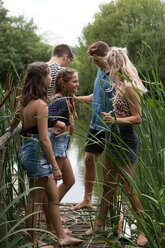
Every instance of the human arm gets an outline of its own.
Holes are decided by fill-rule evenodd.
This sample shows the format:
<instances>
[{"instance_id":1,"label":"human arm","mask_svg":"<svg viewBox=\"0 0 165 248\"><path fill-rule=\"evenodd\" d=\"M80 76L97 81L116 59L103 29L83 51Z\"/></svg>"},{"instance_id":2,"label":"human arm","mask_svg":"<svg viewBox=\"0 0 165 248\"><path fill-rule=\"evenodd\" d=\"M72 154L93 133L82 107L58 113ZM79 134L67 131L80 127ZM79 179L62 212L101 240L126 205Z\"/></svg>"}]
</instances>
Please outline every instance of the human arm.
<instances>
[{"instance_id":1,"label":"human arm","mask_svg":"<svg viewBox=\"0 0 165 248\"><path fill-rule=\"evenodd\" d=\"M45 102L41 100L38 100L35 109L36 109L35 113L36 112L37 123L39 134L39 138L42 149L46 157L52 166L53 174L56 180L58 179L59 181L62 177L62 174L59 168L54 155L50 140L48 134L48 119L46 118L42 118L42 116L48 116L48 107L47 107Z\"/></svg>"},{"instance_id":2,"label":"human arm","mask_svg":"<svg viewBox=\"0 0 165 248\"><path fill-rule=\"evenodd\" d=\"M117 115L114 117L113 118L110 114L103 112L102 111L103 119L103 120L111 123L118 122L118 124L123 125L136 125L141 123L142 121L142 115L140 103L140 99L139 95L135 89L133 87L127 86L125 89L124 95L126 98L128 102L131 114L130 116L126 117L121 117Z\"/></svg>"},{"instance_id":3,"label":"human arm","mask_svg":"<svg viewBox=\"0 0 165 248\"><path fill-rule=\"evenodd\" d=\"M66 128L66 124L65 123L61 121L57 121L55 126L53 127L54 131L55 134L59 134L65 132Z\"/></svg>"},{"instance_id":4,"label":"human arm","mask_svg":"<svg viewBox=\"0 0 165 248\"><path fill-rule=\"evenodd\" d=\"M85 96L74 96L74 98L73 98L75 103L82 103L83 102L87 103L91 103L93 99L93 92L92 94Z\"/></svg>"}]
</instances>

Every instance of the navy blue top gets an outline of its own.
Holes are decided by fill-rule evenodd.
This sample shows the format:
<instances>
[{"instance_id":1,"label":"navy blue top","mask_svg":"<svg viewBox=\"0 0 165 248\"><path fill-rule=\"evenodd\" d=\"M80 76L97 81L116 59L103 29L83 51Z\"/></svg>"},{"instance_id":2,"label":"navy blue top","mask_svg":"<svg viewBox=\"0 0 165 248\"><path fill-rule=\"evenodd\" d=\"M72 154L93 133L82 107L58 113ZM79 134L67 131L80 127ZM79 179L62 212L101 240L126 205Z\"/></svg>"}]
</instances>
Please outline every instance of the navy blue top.
<instances>
[{"instance_id":1,"label":"navy blue top","mask_svg":"<svg viewBox=\"0 0 165 248\"><path fill-rule=\"evenodd\" d=\"M57 96L52 100L50 105L48 107L48 112L50 117L48 119L48 126L50 127L54 127L56 125L57 121L61 121L64 122L68 127L71 124L69 118L69 113L67 104L65 98L61 97L62 96Z\"/></svg>"},{"instance_id":2,"label":"navy blue top","mask_svg":"<svg viewBox=\"0 0 165 248\"><path fill-rule=\"evenodd\" d=\"M92 104L92 108L95 113L92 112L92 119L90 124L90 128L92 129L99 130L97 131L103 130L104 132L104 125L101 120L102 120L102 117L101 112L108 112L112 110L113 109L111 100L113 91L112 90L112 86L109 80L109 72L105 73L105 70L98 69L96 78L94 84L93 99Z\"/></svg>"}]
</instances>

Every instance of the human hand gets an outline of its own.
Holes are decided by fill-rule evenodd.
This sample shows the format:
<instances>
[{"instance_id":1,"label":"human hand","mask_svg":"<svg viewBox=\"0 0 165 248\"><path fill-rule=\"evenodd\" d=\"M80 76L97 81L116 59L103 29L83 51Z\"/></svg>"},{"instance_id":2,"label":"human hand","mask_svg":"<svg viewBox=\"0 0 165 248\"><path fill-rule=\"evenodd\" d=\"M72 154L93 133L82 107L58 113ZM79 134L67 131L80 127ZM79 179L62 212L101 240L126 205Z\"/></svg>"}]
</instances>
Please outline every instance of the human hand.
<instances>
[{"instance_id":1,"label":"human hand","mask_svg":"<svg viewBox=\"0 0 165 248\"><path fill-rule=\"evenodd\" d=\"M114 121L114 119L111 115L110 113L102 112L101 113L103 117L103 120L109 122Z\"/></svg>"},{"instance_id":2,"label":"human hand","mask_svg":"<svg viewBox=\"0 0 165 248\"><path fill-rule=\"evenodd\" d=\"M54 129L54 134L58 135L59 134L64 133L66 130L66 125L64 122L62 127L56 127L52 128Z\"/></svg>"},{"instance_id":3,"label":"human hand","mask_svg":"<svg viewBox=\"0 0 165 248\"><path fill-rule=\"evenodd\" d=\"M73 98L74 104L79 103L79 101L75 95L73 95Z\"/></svg>"},{"instance_id":4,"label":"human hand","mask_svg":"<svg viewBox=\"0 0 165 248\"><path fill-rule=\"evenodd\" d=\"M59 134L61 133L61 129L59 128L54 127L53 130L54 128L54 134L58 135Z\"/></svg>"},{"instance_id":5,"label":"human hand","mask_svg":"<svg viewBox=\"0 0 165 248\"><path fill-rule=\"evenodd\" d=\"M62 179L62 175L61 171L58 167L56 168L52 168L53 172L54 179L57 181L57 180L61 180Z\"/></svg>"}]
</instances>

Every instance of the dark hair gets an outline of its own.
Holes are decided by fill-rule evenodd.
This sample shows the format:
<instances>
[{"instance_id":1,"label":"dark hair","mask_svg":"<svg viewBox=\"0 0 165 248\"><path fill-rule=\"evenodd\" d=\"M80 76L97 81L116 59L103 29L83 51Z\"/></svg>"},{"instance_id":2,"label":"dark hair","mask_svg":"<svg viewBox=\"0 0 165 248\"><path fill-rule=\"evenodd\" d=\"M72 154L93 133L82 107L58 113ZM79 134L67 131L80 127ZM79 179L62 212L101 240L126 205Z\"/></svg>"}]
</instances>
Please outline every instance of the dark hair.
<instances>
[{"instance_id":1,"label":"dark hair","mask_svg":"<svg viewBox=\"0 0 165 248\"><path fill-rule=\"evenodd\" d=\"M47 77L50 71L50 69L48 65L46 63L42 62L34 62L30 64L29 64L26 71L25 75L23 79L23 85L21 99L20 101L23 107L25 107L29 102L31 100L41 99L45 101L46 102L48 102L47 92L47 88L46 83Z\"/></svg>"},{"instance_id":2,"label":"dark hair","mask_svg":"<svg viewBox=\"0 0 165 248\"><path fill-rule=\"evenodd\" d=\"M109 47L105 42L101 41L98 41L89 46L88 51L87 51L90 56L97 56L104 57L106 52L107 53L108 53L110 49Z\"/></svg>"},{"instance_id":3,"label":"dark hair","mask_svg":"<svg viewBox=\"0 0 165 248\"><path fill-rule=\"evenodd\" d=\"M73 116L77 116L75 109L75 105L72 97L74 96L70 95L69 95L65 88L65 86L63 86L63 83L66 84L71 80L74 73L78 73L77 72L76 70L72 68L66 67L67 68L62 68L59 72L56 78L54 87L52 92L53 94L62 93L60 94L64 97L66 97L66 101L68 106L70 117L73 115Z\"/></svg>"},{"instance_id":4,"label":"dark hair","mask_svg":"<svg viewBox=\"0 0 165 248\"><path fill-rule=\"evenodd\" d=\"M55 46L52 52L52 56L62 57L64 54L67 54L69 59L72 61L73 61L73 57L74 57L71 49L68 45L64 44L59 44L61 45L57 45L56 48Z\"/></svg>"}]
</instances>

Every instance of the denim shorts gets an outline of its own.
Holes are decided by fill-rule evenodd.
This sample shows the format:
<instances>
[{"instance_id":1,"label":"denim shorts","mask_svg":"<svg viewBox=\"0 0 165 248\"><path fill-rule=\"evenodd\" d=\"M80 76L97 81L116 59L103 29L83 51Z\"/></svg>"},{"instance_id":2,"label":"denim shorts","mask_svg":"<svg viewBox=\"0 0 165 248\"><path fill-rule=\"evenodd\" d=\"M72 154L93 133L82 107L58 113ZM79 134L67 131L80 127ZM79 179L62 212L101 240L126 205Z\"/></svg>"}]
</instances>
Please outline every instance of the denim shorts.
<instances>
[{"instance_id":1,"label":"denim shorts","mask_svg":"<svg viewBox=\"0 0 165 248\"><path fill-rule=\"evenodd\" d=\"M49 136L52 146L55 158L56 157L67 157L68 155L68 149L70 141L70 135L64 133L62 134L57 135L53 133L55 132L54 131L50 131Z\"/></svg>"},{"instance_id":2,"label":"denim shorts","mask_svg":"<svg viewBox=\"0 0 165 248\"><path fill-rule=\"evenodd\" d=\"M111 128L110 139L110 149L112 157L115 158L120 159L125 161L128 160L132 162L134 162L136 161L138 145L138 140L136 132L134 126L127 126L112 124Z\"/></svg>"},{"instance_id":3,"label":"denim shorts","mask_svg":"<svg viewBox=\"0 0 165 248\"><path fill-rule=\"evenodd\" d=\"M39 137L39 135L37 134L32 134L26 139L24 139L24 142L19 153L19 159L20 163L22 166L27 172L27 176L30 178L36 178L46 176L48 176L53 173L52 169L52 165L49 163L40 146Z\"/></svg>"}]
</instances>

